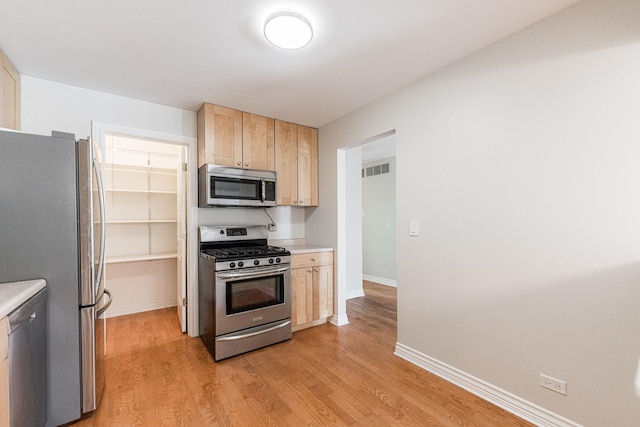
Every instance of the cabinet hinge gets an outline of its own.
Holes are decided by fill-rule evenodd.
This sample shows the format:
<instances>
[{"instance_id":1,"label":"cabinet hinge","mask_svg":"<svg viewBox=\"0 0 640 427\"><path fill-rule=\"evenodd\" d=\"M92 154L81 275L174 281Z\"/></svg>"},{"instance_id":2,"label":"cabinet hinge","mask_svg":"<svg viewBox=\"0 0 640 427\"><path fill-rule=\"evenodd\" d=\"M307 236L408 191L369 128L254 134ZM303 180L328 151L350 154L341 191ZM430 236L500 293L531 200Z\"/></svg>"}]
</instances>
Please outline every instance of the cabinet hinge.
<instances>
[{"instance_id":1,"label":"cabinet hinge","mask_svg":"<svg viewBox=\"0 0 640 427\"><path fill-rule=\"evenodd\" d=\"M182 165L182 169L185 173L187 170L187 165L188 164L184 163Z\"/></svg>"},{"instance_id":2,"label":"cabinet hinge","mask_svg":"<svg viewBox=\"0 0 640 427\"><path fill-rule=\"evenodd\" d=\"M183 306L187 306L187 298L183 298L182 303Z\"/></svg>"}]
</instances>

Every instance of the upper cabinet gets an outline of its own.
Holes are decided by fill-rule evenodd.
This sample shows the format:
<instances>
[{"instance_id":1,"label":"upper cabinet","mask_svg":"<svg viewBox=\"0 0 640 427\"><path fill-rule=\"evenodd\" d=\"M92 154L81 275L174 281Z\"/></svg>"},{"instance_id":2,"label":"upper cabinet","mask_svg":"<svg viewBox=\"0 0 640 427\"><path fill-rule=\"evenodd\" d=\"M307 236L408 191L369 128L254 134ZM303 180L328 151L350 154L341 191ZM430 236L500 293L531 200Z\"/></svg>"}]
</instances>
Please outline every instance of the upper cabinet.
<instances>
[{"instance_id":1,"label":"upper cabinet","mask_svg":"<svg viewBox=\"0 0 640 427\"><path fill-rule=\"evenodd\" d=\"M318 206L318 133L317 129L303 126L298 126L298 206Z\"/></svg>"},{"instance_id":2,"label":"upper cabinet","mask_svg":"<svg viewBox=\"0 0 640 427\"><path fill-rule=\"evenodd\" d=\"M298 194L298 157L297 138L298 125L292 123L276 120L275 123L275 141L276 157L277 187L276 192L278 205L282 205L297 206Z\"/></svg>"},{"instance_id":3,"label":"upper cabinet","mask_svg":"<svg viewBox=\"0 0 640 427\"><path fill-rule=\"evenodd\" d=\"M198 112L197 123L198 167L206 163L234 167L242 167L243 123L243 113L240 111L207 103L204 103Z\"/></svg>"},{"instance_id":4,"label":"upper cabinet","mask_svg":"<svg viewBox=\"0 0 640 427\"><path fill-rule=\"evenodd\" d=\"M267 170L274 170L275 166L274 147L274 119L269 118L207 103L204 103L198 112L198 165L201 166L206 163L239 168Z\"/></svg>"},{"instance_id":5,"label":"upper cabinet","mask_svg":"<svg viewBox=\"0 0 640 427\"><path fill-rule=\"evenodd\" d=\"M275 120L275 129L276 161L277 183L277 205L302 206L318 206L318 184L317 129L282 121Z\"/></svg>"},{"instance_id":6,"label":"upper cabinet","mask_svg":"<svg viewBox=\"0 0 640 427\"><path fill-rule=\"evenodd\" d=\"M277 171L277 204L287 206L318 206L318 130L313 128L228 108L208 103L204 103L198 112L198 166L206 163L239 168Z\"/></svg>"},{"instance_id":7,"label":"upper cabinet","mask_svg":"<svg viewBox=\"0 0 640 427\"><path fill-rule=\"evenodd\" d=\"M20 77L16 69L0 49L0 127L8 128L18 130L20 129Z\"/></svg>"},{"instance_id":8,"label":"upper cabinet","mask_svg":"<svg viewBox=\"0 0 640 427\"><path fill-rule=\"evenodd\" d=\"M243 119L242 150L242 167L247 169L270 170L275 170L274 130L274 119L254 114L243 112Z\"/></svg>"}]
</instances>

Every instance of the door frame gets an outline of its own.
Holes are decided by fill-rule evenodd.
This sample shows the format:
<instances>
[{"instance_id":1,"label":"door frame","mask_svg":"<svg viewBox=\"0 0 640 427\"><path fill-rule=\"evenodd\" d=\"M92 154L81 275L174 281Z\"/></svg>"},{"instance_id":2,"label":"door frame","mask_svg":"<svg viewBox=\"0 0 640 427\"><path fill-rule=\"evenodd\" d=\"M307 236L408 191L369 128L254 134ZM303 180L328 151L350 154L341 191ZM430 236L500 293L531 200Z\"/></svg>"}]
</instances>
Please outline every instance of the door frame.
<instances>
[{"instance_id":1,"label":"door frame","mask_svg":"<svg viewBox=\"0 0 640 427\"><path fill-rule=\"evenodd\" d=\"M199 333L198 313L196 299L198 284L197 280L198 274L198 230L197 207L197 141L196 137L191 137L101 122L92 121L91 128L92 139L97 142L104 153L105 146L105 134L155 140L161 142L188 147L187 164L187 210L186 214L187 226L187 318L187 334L192 337L197 337Z\"/></svg>"}]
</instances>

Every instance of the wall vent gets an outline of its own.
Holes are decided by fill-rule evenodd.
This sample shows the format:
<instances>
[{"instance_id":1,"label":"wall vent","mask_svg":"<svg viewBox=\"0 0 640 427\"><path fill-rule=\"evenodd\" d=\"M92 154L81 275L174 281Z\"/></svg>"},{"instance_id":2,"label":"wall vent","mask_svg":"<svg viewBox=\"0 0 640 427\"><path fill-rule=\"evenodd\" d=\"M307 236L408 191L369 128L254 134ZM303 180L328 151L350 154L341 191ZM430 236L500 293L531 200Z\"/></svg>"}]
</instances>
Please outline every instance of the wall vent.
<instances>
[{"instance_id":1,"label":"wall vent","mask_svg":"<svg viewBox=\"0 0 640 427\"><path fill-rule=\"evenodd\" d=\"M367 167L362 169L361 174L362 178L388 173L390 172L390 168L389 163L384 163L384 164Z\"/></svg>"}]
</instances>

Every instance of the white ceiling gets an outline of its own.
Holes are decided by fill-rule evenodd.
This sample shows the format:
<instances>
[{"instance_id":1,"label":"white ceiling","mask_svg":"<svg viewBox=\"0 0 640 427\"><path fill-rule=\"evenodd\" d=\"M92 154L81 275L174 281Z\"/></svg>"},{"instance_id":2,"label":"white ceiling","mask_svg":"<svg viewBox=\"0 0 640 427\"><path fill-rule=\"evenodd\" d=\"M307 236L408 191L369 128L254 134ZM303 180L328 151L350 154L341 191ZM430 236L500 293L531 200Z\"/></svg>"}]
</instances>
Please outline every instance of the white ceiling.
<instances>
[{"instance_id":1,"label":"white ceiling","mask_svg":"<svg viewBox=\"0 0 640 427\"><path fill-rule=\"evenodd\" d=\"M579 0L186 0L0 0L0 45L21 74L195 111L205 101L302 124L319 127L411 82L554 13ZM262 37L262 26L267 16L282 9L296 9L313 22L315 38L305 49L296 51L277 49Z\"/></svg>"}]
</instances>

